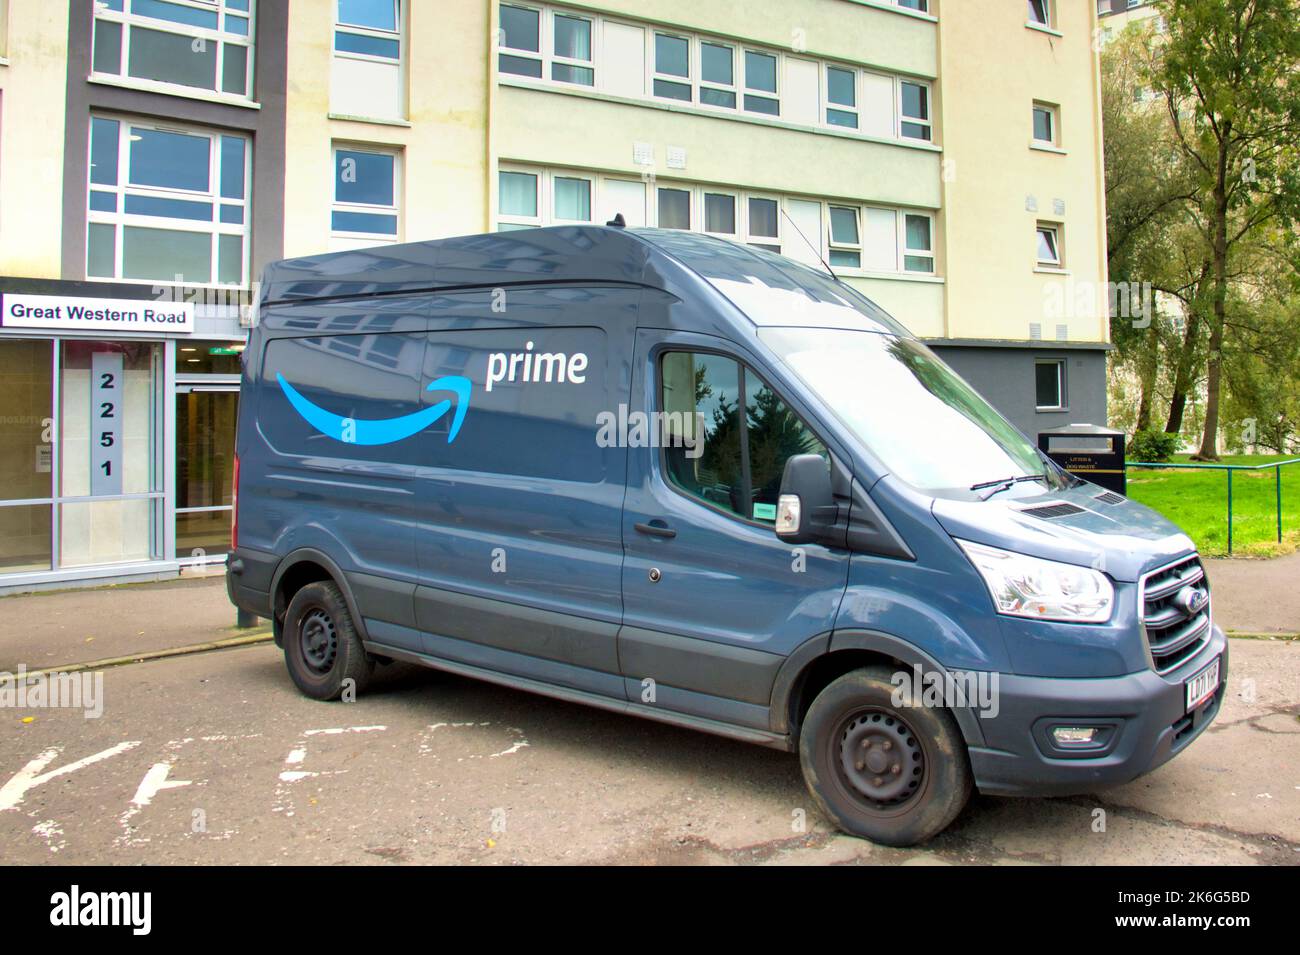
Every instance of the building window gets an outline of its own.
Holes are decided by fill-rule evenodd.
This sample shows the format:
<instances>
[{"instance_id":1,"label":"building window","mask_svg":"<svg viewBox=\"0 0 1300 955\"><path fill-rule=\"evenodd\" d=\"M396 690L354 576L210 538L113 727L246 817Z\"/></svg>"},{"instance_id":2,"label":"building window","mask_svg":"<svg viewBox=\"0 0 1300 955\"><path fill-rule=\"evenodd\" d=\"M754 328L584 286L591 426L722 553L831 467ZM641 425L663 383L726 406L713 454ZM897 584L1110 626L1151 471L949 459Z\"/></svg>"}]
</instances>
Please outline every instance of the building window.
<instances>
[{"instance_id":1,"label":"building window","mask_svg":"<svg viewBox=\"0 0 1300 955\"><path fill-rule=\"evenodd\" d=\"M404 12L401 0L336 0L331 76L330 111L338 116L400 121L406 114Z\"/></svg>"},{"instance_id":2,"label":"building window","mask_svg":"<svg viewBox=\"0 0 1300 955\"><path fill-rule=\"evenodd\" d=\"M565 11L544 13L543 9L502 3L500 9L498 68L500 72L537 79L549 76L551 81L590 87L595 86L594 19Z\"/></svg>"},{"instance_id":3,"label":"building window","mask_svg":"<svg viewBox=\"0 0 1300 955\"><path fill-rule=\"evenodd\" d=\"M1033 140L1037 145L1058 146L1058 108L1052 105L1041 103L1034 103L1032 109L1033 131Z\"/></svg>"},{"instance_id":4,"label":"building window","mask_svg":"<svg viewBox=\"0 0 1300 955\"><path fill-rule=\"evenodd\" d=\"M1061 253L1060 238L1061 227L1059 225L1039 223L1037 227L1037 263L1040 267L1051 268L1061 268L1063 264L1063 257Z\"/></svg>"},{"instance_id":5,"label":"building window","mask_svg":"<svg viewBox=\"0 0 1300 955\"><path fill-rule=\"evenodd\" d=\"M358 247L397 241L400 233L399 184L400 164L398 155L392 152L371 150L347 146L335 146L334 151L335 184L331 216L331 231L334 248Z\"/></svg>"},{"instance_id":6,"label":"building window","mask_svg":"<svg viewBox=\"0 0 1300 955\"><path fill-rule=\"evenodd\" d=\"M594 86L594 75L592 45L592 21L587 18L566 14L555 13L553 20L554 55L551 67L551 78L556 81L588 86Z\"/></svg>"},{"instance_id":7,"label":"building window","mask_svg":"<svg viewBox=\"0 0 1300 955\"><path fill-rule=\"evenodd\" d=\"M606 96L654 102L671 107L684 103L703 111L724 111L749 118L777 117L805 128L851 132L878 140L933 141L930 84L844 64L834 64L800 55L790 57L778 51L748 48L734 40L602 16L518 0L500 1L497 62L499 83L511 84L516 76L536 81L555 91L584 86ZM928 3L915 8L928 12Z\"/></svg>"},{"instance_id":8,"label":"building window","mask_svg":"<svg viewBox=\"0 0 1300 955\"><path fill-rule=\"evenodd\" d=\"M923 13L928 12L928 0L896 0L897 5L903 8L912 10Z\"/></svg>"},{"instance_id":9,"label":"building window","mask_svg":"<svg viewBox=\"0 0 1300 955\"><path fill-rule=\"evenodd\" d=\"M904 138L931 141L932 135L930 117L930 88L928 84L903 80L900 84L900 122L899 135Z\"/></svg>"},{"instance_id":10,"label":"building window","mask_svg":"<svg viewBox=\"0 0 1300 955\"><path fill-rule=\"evenodd\" d=\"M401 60L400 0L338 0L334 47L335 51L395 63Z\"/></svg>"},{"instance_id":11,"label":"building window","mask_svg":"<svg viewBox=\"0 0 1300 955\"><path fill-rule=\"evenodd\" d=\"M690 41L684 37L660 33L655 33L653 92L657 96L688 102L692 102L692 88L690 80Z\"/></svg>"},{"instance_id":12,"label":"building window","mask_svg":"<svg viewBox=\"0 0 1300 955\"><path fill-rule=\"evenodd\" d=\"M588 178L566 175L552 177L552 190L553 204L552 217L554 222L590 222L592 218L592 181Z\"/></svg>"},{"instance_id":13,"label":"building window","mask_svg":"<svg viewBox=\"0 0 1300 955\"><path fill-rule=\"evenodd\" d=\"M1040 360L1035 362L1036 411L1061 411L1066 409L1065 394L1065 364L1063 360Z\"/></svg>"},{"instance_id":14,"label":"building window","mask_svg":"<svg viewBox=\"0 0 1300 955\"><path fill-rule=\"evenodd\" d=\"M704 204L704 232L728 238L734 238L737 233L737 203L735 194L706 191L703 196Z\"/></svg>"},{"instance_id":15,"label":"building window","mask_svg":"<svg viewBox=\"0 0 1300 955\"><path fill-rule=\"evenodd\" d=\"M534 173L500 170L498 177L498 210L499 214L498 231L511 231L519 229L534 228L542 225L541 204L539 200L540 176Z\"/></svg>"},{"instance_id":16,"label":"building window","mask_svg":"<svg viewBox=\"0 0 1300 955\"><path fill-rule=\"evenodd\" d=\"M934 273L933 236L933 217L927 214L906 213L902 216L904 225L903 264L905 272Z\"/></svg>"},{"instance_id":17,"label":"building window","mask_svg":"<svg viewBox=\"0 0 1300 955\"><path fill-rule=\"evenodd\" d=\"M498 56L498 68L500 72L535 78L542 78L543 66L541 51L541 11L503 3L500 7L499 44L503 51Z\"/></svg>"},{"instance_id":18,"label":"building window","mask_svg":"<svg viewBox=\"0 0 1300 955\"><path fill-rule=\"evenodd\" d=\"M765 197L749 197L747 205L748 216L745 240L748 244L779 254L781 250L780 233L780 216L779 199Z\"/></svg>"},{"instance_id":19,"label":"building window","mask_svg":"<svg viewBox=\"0 0 1300 955\"><path fill-rule=\"evenodd\" d=\"M131 0L128 10L126 0L96 0L91 64L93 73L206 91L217 95L250 98L252 93L254 0Z\"/></svg>"},{"instance_id":20,"label":"building window","mask_svg":"<svg viewBox=\"0 0 1300 955\"><path fill-rule=\"evenodd\" d=\"M705 41L701 43L701 73L699 101L703 105L735 110L737 100L735 77L735 47L720 43Z\"/></svg>"},{"instance_id":21,"label":"building window","mask_svg":"<svg viewBox=\"0 0 1300 955\"><path fill-rule=\"evenodd\" d=\"M745 82L744 110L775 116L780 114L778 91L778 60L775 55L746 49L744 54Z\"/></svg>"},{"instance_id":22,"label":"building window","mask_svg":"<svg viewBox=\"0 0 1300 955\"><path fill-rule=\"evenodd\" d=\"M179 129L98 116L91 119L91 133L88 208L87 277L242 286L247 284L251 155L248 140L242 136Z\"/></svg>"},{"instance_id":23,"label":"building window","mask_svg":"<svg viewBox=\"0 0 1300 955\"><path fill-rule=\"evenodd\" d=\"M839 266L850 268L861 268L862 246L859 225L859 210L855 207L830 205L829 210L829 221L830 243L829 263L832 267Z\"/></svg>"},{"instance_id":24,"label":"building window","mask_svg":"<svg viewBox=\"0 0 1300 955\"><path fill-rule=\"evenodd\" d=\"M699 232L738 241L818 267L826 261L834 268L883 275L936 275L935 216L930 212L770 194L684 182L645 183L578 170L517 166L499 170L497 229L503 231L584 222L604 222L621 213L629 226L647 226Z\"/></svg>"},{"instance_id":25,"label":"building window","mask_svg":"<svg viewBox=\"0 0 1300 955\"><path fill-rule=\"evenodd\" d=\"M691 191L684 189L659 187L658 192L658 227L668 229L691 230Z\"/></svg>"},{"instance_id":26,"label":"building window","mask_svg":"<svg viewBox=\"0 0 1300 955\"><path fill-rule=\"evenodd\" d=\"M825 122L829 125L858 129L859 125L857 98L857 71L840 67L828 66L826 72L826 97L828 105L826 111Z\"/></svg>"},{"instance_id":27,"label":"building window","mask_svg":"<svg viewBox=\"0 0 1300 955\"><path fill-rule=\"evenodd\" d=\"M1034 26L1051 27L1051 11L1050 0L1027 0L1028 10L1028 22Z\"/></svg>"}]
</instances>

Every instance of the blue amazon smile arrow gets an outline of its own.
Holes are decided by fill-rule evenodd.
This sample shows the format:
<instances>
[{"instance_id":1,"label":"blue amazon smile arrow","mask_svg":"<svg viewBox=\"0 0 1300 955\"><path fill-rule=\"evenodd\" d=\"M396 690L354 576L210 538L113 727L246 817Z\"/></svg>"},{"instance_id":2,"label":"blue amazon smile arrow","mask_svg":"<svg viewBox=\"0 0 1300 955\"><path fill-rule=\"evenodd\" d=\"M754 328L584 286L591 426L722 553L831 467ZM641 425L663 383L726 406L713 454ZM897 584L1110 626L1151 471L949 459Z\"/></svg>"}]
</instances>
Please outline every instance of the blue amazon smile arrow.
<instances>
[{"instance_id":1,"label":"blue amazon smile arrow","mask_svg":"<svg viewBox=\"0 0 1300 955\"><path fill-rule=\"evenodd\" d=\"M392 443L408 438L430 426L444 415L452 406L452 400L444 400L415 412L393 418L373 420L349 418L332 413L311 402L294 388L281 374L277 373L277 379L286 397L298 413L319 432L340 442L361 445L378 445ZM430 383L425 390L446 390L454 393L456 405L448 435L448 444L455 440L469 407L471 387L470 379L462 376L444 376Z\"/></svg>"}]
</instances>

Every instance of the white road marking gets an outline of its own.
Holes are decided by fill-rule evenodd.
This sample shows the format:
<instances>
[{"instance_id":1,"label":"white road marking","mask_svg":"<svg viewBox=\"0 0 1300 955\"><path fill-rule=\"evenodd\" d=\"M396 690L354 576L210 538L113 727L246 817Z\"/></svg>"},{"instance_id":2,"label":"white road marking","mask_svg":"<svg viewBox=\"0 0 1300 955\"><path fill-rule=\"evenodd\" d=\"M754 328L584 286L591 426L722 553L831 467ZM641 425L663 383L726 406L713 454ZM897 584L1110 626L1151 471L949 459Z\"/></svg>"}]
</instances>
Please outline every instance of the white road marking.
<instances>
[{"instance_id":1,"label":"white road marking","mask_svg":"<svg viewBox=\"0 0 1300 955\"><path fill-rule=\"evenodd\" d=\"M44 774L41 772L58 757L61 751L61 747L53 747L45 751L31 761L0 788L0 811L15 809L30 790L60 776L66 775L140 746L140 741L127 741Z\"/></svg>"}]
</instances>

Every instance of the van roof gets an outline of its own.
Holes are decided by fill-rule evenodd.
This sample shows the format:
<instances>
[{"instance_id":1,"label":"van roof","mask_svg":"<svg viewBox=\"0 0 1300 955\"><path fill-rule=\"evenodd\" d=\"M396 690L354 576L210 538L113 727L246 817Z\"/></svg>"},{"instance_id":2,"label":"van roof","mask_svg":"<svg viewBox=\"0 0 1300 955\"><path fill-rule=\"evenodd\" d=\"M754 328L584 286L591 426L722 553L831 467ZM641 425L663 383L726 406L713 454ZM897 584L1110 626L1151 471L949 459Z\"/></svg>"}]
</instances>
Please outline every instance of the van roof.
<instances>
[{"instance_id":1,"label":"van roof","mask_svg":"<svg viewBox=\"0 0 1300 955\"><path fill-rule=\"evenodd\" d=\"M778 255L736 242L679 230L575 225L521 230L383 246L283 260L269 264L263 274L260 305L387 294L574 282L635 284L682 294L683 284L702 280L724 295L757 325L804 325L864 328L910 337L910 333L861 294L823 273Z\"/></svg>"}]
</instances>

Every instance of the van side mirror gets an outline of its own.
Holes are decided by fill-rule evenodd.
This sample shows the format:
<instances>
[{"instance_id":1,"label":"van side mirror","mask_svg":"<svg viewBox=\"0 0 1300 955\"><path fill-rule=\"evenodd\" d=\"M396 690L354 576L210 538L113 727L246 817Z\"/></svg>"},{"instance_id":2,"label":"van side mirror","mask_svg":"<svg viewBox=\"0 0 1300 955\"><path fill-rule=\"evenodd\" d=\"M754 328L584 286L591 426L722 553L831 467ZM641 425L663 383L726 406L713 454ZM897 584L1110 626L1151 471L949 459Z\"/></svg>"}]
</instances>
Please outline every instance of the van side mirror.
<instances>
[{"instance_id":1,"label":"van side mirror","mask_svg":"<svg viewBox=\"0 0 1300 955\"><path fill-rule=\"evenodd\" d=\"M837 513L828 466L825 458L816 454L804 454L791 457L786 462L781 483L776 520L776 535L784 542L798 544L819 542L829 535L835 525Z\"/></svg>"}]
</instances>

